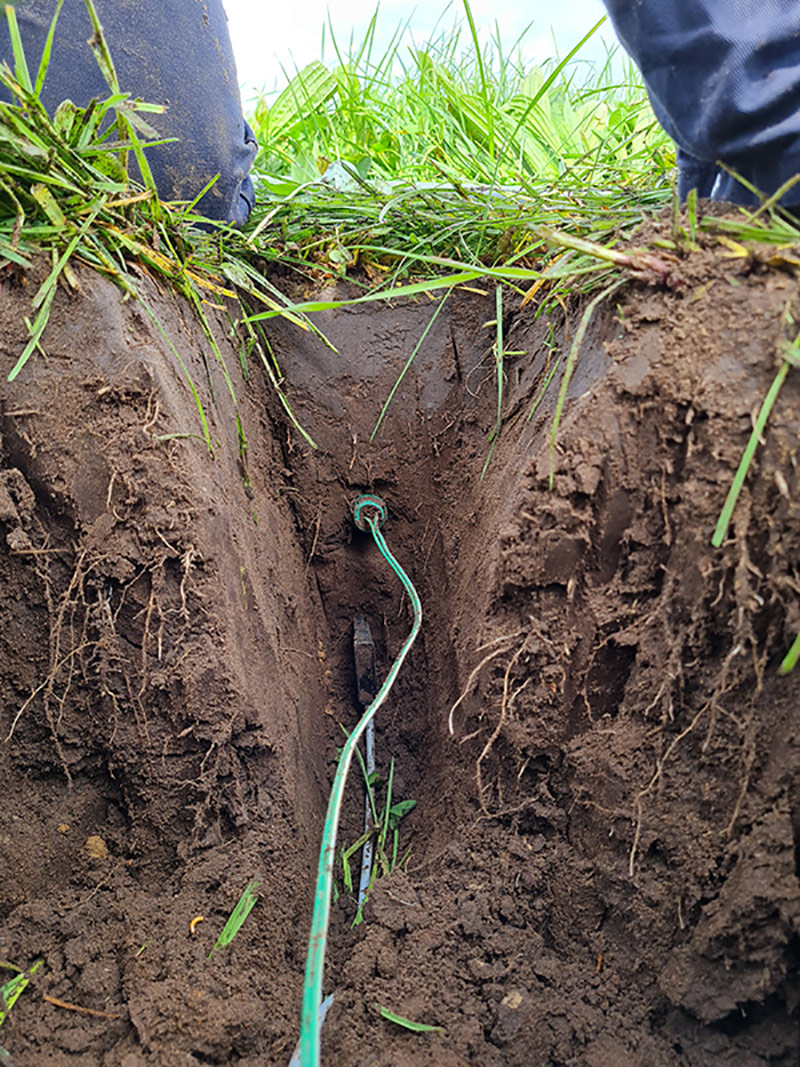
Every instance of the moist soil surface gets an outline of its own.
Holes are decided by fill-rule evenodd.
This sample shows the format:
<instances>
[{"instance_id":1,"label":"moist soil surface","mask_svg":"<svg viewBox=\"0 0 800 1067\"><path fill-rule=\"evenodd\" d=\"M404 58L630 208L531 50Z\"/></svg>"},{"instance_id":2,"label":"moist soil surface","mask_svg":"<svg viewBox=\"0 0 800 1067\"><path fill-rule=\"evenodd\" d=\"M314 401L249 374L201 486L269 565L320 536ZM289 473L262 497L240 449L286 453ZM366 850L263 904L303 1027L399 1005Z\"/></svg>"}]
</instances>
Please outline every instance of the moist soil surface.
<instances>
[{"instance_id":1,"label":"moist soil surface","mask_svg":"<svg viewBox=\"0 0 800 1067\"><path fill-rule=\"evenodd\" d=\"M797 675L777 671L800 625L800 371L789 372L720 549L710 542L725 496L800 309L798 283L784 259L742 256L708 236L701 249L675 258L667 285L632 279L596 308L578 352L551 460L550 437L560 381L587 302L542 309L504 293L503 426L487 464L497 408L493 282L450 294L370 440L383 404L439 305L437 300L359 306L320 314L316 322L339 353L283 319L265 324L291 406L317 448L293 428L254 351L245 378L227 313L207 312L232 378L247 451L240 447L233 399L203 330L187 307L142 277L144 303L123 300L111 281L77 267L78 291L59 291L40 352L12 384L4 379L23 348L38 276L6 272L0 291L0 778L0 961L36 971L0 1027L1 1062L23 1067L289 1063L296 1041L320 827L339 745L360 714L353 656L353 616L367 616L384 677L412 624L409 601L368 535L353 528L351 506L360 491L379 493L389 509L383 533L423 600L423 630L375 724L378 768L386 779L393 759L392 799L417 801L401 823L395 868L375 881L360 923L339 869L324 988L336 995L323 1029L323 1063L357 1065L791 1065L800 1059L798 952L800 945L800 695ZM232 943L208 955L245 885L257 878L259 901ZM363 782L354 766L338 841L346 847L362 834ZM441 1030L414 1034L381 1016L380 1007ZM178 354L203 404L210 447Z\"/></svg>"}]
</instances>

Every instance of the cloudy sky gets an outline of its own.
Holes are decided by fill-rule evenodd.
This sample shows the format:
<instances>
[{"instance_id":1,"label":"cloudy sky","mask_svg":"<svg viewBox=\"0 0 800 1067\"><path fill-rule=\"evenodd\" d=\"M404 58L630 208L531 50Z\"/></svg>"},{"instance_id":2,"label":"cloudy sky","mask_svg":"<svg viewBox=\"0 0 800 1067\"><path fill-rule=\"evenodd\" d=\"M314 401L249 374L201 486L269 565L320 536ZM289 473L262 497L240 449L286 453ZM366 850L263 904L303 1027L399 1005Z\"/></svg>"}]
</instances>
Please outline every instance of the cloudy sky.
<instances>
[{"instance_id":1,"label":"cloudy sky","mask_svg":"<svg viewBox=\"0 0 800 1067\"><path fill-rule=\"evenodd\" d=\"M340 46L345 50L352 34L358 42L376 8L377 0L289 0L286 5L258 0L225 0L233 45L245 105L259 88L268 91L286 84L281 69L291 72L320 57L332 62L335 57L328 28L323 56L322 36L328 17ZM562 56L605 14L601 0L556 0L550 3L532 0L527 4L509 0L471 0L471 9L480 34L486 40L497 31L506 50L523 34L522 52L530 62L540 62L554 54L554 39ZM413 38L422 43L437 29L450 28L456 20L463 20L463 4L458 0L447 5L446 0L422 0L417 4L403 0L382 0L378 14L379 44L387 45L396 27L408 23ZM606 23L587 56L600 58L614 41L613 31Z\"/></svg>"}]
</instances>

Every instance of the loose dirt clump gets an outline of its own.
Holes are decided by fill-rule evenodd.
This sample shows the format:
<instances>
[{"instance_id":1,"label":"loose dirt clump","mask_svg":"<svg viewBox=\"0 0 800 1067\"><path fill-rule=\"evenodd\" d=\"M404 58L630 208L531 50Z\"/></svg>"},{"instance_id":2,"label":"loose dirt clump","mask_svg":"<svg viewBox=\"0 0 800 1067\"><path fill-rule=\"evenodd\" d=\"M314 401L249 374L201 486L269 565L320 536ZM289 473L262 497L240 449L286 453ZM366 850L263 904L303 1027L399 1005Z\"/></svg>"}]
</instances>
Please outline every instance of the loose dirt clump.
<instances>
[{"instance_id":1,"label":"loose dirt clump","mask_svg":"<svg viewBox=\"0 0 800 1067\"><path fill-rule=\"evenodd\" d=\"M325 990L336 993L323 1033L323 1062L355 1064L789 1065L798 1062L800 891L800 706L796 676L776 669L800 626L800 376L790 371L720 550L709 540L759 407L779 364L779 342L799 310L795 277L755 258L726 259L709 239L677 267L670 290L632 282L596 311L578 359L551 460L550 435L562 363L542 396L544 380L575 334L583 304L544 317L506 298L504 428L482 478L495 411L494 288L451 294L370 441L379 412L437 305L432 303L346 309L318 316L333 349L282 321L266 327L296 414L319 446L315 451L289 426L261 373L234 376L247 449L240 448L234 407L199 324L182 304L142 282L160 327L97 275L79 270L80 293L58 293L41 354L0 391L0 739L0 958L23 968L44 960L0 1030L16 1065L287 1064L295 1045L316 853L337 744L358 717L352 656L352 617L367 614L384 674L408 631L411 608L368 537L354 529L349 510L359 491L379 492L389 507L384 534L422 595L424 631L376 724L379 765L395 760L393 796L418 802L401 826L403 863L374 885L361 924L346 893L335 907ZM9 275L0 295L4 365L10 370L24 341L30 286ZM261 900L230 947L207 955L242 889L256 877ZM361 789L354 780L340 841L360 836ZM415 1035L380 1017L379 1006L443 1030ZM178 351L203 400L212 450L204 443L198 410L171 345ZM229 367L239 367L226 316L215 323Z\"/></svg>"}]
</instances>

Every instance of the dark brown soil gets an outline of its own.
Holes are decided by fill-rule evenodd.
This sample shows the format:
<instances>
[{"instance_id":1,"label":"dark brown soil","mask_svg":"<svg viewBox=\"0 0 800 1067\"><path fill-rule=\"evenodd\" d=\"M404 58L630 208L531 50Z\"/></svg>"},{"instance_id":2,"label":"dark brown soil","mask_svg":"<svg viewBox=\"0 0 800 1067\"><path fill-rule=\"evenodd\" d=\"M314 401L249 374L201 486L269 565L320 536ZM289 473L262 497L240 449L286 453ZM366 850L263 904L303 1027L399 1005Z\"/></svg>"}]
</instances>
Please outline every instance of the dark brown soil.
<instances>
[{"instance_id":1,"label":"dark brown soil","mask_svg":"<svg viewBox=\"0 0 800 1067\"><path fill-rule=\"evenodd\" d=\"M776 671L800 624L800 372L789 373L721 550L709 539L759 405L776 371L787 311L800 316L796 279L776 265L732 256L712 239L677 265L677 288L631 284L596 312L571 381L548 489L548 443L561 367L532 418L527 417L554 360L567 351L583 311L580 302L547 320L506 293L505 427L482 479L495 412L494 286L451 295L370 444L381 406L436 307L430 301L328 312L318 319L339 355L286 322L267 327L296 414L320 446L315 452L288 424L255 359L245 382L225 314L215 324L237 393L248 452L240 455L232 401L201 329L187 309L143 278L143 292L161 327L101 277L79 269L80 293L59 292L43 347L12 385L4 379L22 347L36 280L7 275L0 290L0 575L0 961L39 968L0 1030L15 1067L287 1064L296 1041L316 853L341 728L357 721L351 631L356 612L368 614L384 674L409 630L409 603L368 537L354 530L349 507L362 489L382 494L390 510L384 533L422 595L424 631L376 724L379 765L395 760L394 797L418 801L400 828L404 865L375 884L361 925L346 894L334 909L325 986L336 995L323 1032L324 1062L358 1065L794 1065L800 1059L798 952L800 945L800 696L797 676ZM230 947L207 954L245 884L260 879L260 901ZM171 346L177 348L203 399L214 455L203 444L198 411ZM363 800L354 777L340 841L355 841ZM379 1017L376 1004L443 1030L415 1035Z\"/></svg>"}]
</instances>

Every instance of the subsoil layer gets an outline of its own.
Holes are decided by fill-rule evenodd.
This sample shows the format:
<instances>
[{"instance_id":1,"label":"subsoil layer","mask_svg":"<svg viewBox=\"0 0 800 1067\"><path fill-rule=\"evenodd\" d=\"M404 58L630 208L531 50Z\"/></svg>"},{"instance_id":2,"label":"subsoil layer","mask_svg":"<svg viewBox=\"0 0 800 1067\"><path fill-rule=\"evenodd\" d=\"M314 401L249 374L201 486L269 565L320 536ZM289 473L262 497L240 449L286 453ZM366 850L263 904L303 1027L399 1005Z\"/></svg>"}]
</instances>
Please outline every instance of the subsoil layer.
<instances>
[{"instance_id":1,"label":"subsoil layer","mask_svg":"<svg viewBox=\"0 0 800 1067\"><path fill-rule=\"evenodd\" d=\"M397 799L417 801L400 825L397 867L374 883L361 924L340 878L324 985L336 995L323 1030L323 1062L377 1065L794 1065L800 1058L798 951L800 944L800 698L797 675L777 670L800 625L800 372L789 372L720 549L710 536L800 304L797 281L781 259L737 257L709 236L701 249L677 256L668 287L632 281L596 309L576 362L553 452L549 444L559 383L585 302L543 314L504 293L503 427L486 466L497 405L493 282L448 296L371 440L381 408L439 304L429 300L324 312L316 322L337 351L282 319L265 325L291 406L318 448L293 429L253 352L245 378L226 314L209 312L237 395L245 449L223 373L190 309L141 278L147 309L86 268L76 270L80 290L58 292L43 346L12 384L4 379L23 348L37 276L7 272L0 286L0 777L0 961L36 972L1 1026L0 1043L17 1067L179 1067L184 1064L287 1064L296 1042L318 838L338 745L358 717L352 647L353 616L367 615L384 675L410 629L410 604L368 536L354 529L350 509L359 491L380 493L389 508L384 534L423 599L424 630L377 721L377 760ZM208 955L242 889L257 878L259 902L232 943ZM364 796L355 771L339 840L344 847L359 838ZM442 1029L415 1034L380 1016L381 1007ZM202 401L207 441L178 353Z\"/></svg>"}]
</instances>

